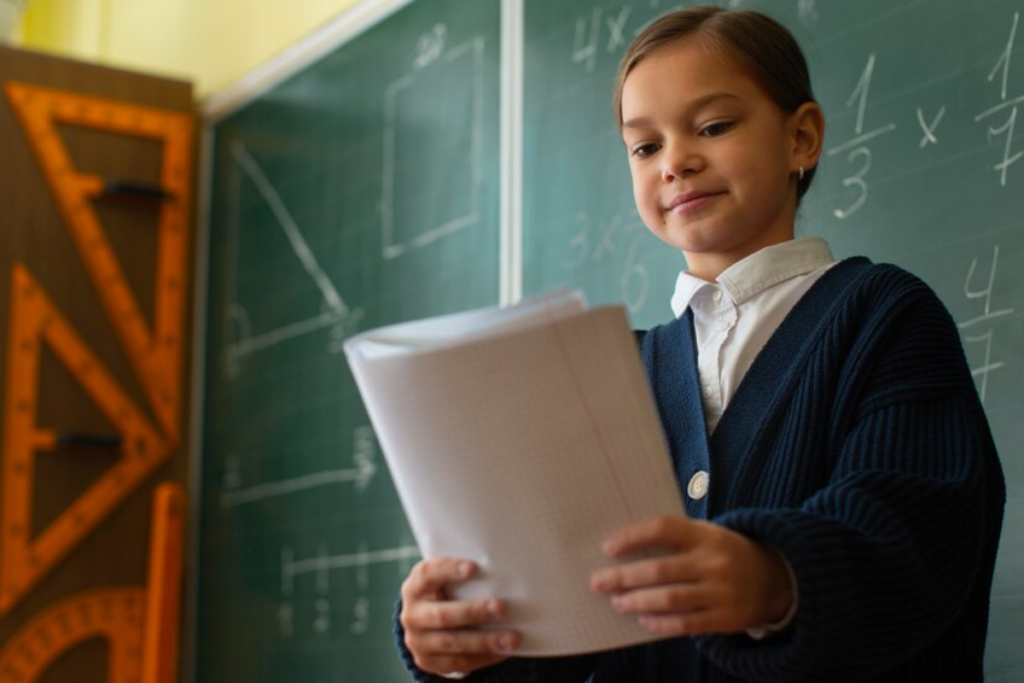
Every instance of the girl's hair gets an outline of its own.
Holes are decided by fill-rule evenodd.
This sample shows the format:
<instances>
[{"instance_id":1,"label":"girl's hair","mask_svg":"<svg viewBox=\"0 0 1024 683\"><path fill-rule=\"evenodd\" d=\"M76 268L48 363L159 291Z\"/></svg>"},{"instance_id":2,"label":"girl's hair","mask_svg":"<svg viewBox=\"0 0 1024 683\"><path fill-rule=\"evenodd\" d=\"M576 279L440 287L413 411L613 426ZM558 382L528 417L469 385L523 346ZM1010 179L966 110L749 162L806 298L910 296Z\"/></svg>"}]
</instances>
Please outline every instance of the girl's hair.
<instances>
[{"instance_id":1,"label":"girl's hair","mask_svg":"<svg viewBox=\"0 0 1024 683\"><path fill-rule=\"evenodd\" d=\"M664 46L691 35L699 35L712 48L726 48L785 113L792 113L805 103L814 101L806 59L794 37L786 28L774 19L755 11L732 11L709 5L700 5L695 7L666 13L644 29L631 44L620 64L614 98L614 110L618 126L623 124L621 107L624 84L629 74L643 59ZM798 181L797 204L811 185L816 169L806 169L803 181Z\"/></svg>"}]
</instances>

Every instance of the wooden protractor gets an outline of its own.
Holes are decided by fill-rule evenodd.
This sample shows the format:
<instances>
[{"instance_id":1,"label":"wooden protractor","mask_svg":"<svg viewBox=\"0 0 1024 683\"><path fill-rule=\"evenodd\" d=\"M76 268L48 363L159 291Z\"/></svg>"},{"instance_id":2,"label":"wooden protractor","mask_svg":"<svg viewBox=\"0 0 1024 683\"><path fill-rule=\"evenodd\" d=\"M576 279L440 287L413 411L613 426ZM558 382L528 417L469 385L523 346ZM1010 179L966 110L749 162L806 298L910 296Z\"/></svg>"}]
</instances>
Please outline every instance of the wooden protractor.
<instances>
[{"instance_id":1,"label":"wooden protractor","mask_svg":"<svg viewBox=\"0 0 1024 683\"><path fill-rule=\"evenodd\" d=\"M182 558L184 493L178 484L162 484L155 493L148 587L110 588L84 592L60 602L37 615L16 633L0 652L0 683L34 683L45 673L58 657L83 642L99 636L109 642L108 683L172 683L176 674L177 637Z\"/></svg>"},{"instance_id":2,"label":"wooden protractor","mask_svg":"<svg viewBox=\"0 0 1024 683\"><path fill-rule=\"evenodd\" d=\"M7 388L4 424L2 499L0 503L0 617L4 614L91 531L162 462L170 456L170 446L59 312L25 267L19 264L13 268L6 374ZM35 452L54 448L58 437L52 430L36 425L40 356L45 343L121 435L121 458L97 480L35 538L31 538Z\"/></svg>"},{"instance_id":3,"label":"wooden protractor","mask_svg":"<svg viewBox=\"0 0 1024 683\"><path fill-rule=\"evenodd\" d=\"M193 119L187 114L9 81L5 89L57 202L60 211L103 304L165 434L172 445L179 439L187 256L190 209ZM160 211L153 324L151 331L91 202L104 194L118 195L123 193L154 197L161 202ZM153 188L77 172L58 130L58 123L162 141L161 186Z\"/></svg>"}]
</instances>

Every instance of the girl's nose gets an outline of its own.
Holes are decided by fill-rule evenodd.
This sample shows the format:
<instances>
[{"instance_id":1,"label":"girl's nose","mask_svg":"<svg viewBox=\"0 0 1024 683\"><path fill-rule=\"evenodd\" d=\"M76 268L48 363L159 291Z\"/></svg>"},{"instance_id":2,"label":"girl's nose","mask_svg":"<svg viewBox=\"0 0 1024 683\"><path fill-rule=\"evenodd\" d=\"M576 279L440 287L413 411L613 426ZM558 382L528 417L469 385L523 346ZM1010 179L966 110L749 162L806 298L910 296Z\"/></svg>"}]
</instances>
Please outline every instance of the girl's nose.
<instances>
[{"instance_id":1,"label":"girl's nose","mask_svg":"<svg viewBox=\"0 0 1024 683\"><path fill-rule=\"evenodd\" d=\"M669 183L697 172L703 168L704 163L702 158L691 149L679 145L666 148L662 158L662 181Z\"/></svg>"}]
</instances>

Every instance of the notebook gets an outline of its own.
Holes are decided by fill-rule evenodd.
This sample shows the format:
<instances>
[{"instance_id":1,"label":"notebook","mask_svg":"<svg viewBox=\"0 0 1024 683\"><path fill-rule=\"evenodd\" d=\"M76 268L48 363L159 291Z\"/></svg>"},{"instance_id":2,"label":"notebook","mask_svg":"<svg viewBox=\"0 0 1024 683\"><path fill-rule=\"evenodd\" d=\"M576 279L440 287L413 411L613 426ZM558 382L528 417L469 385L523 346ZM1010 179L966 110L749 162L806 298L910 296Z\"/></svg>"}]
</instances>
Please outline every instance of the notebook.
<instances>
[{"instance_id":1,"label":"notebook","mask_svg":"<svg viewBox=\"0 0 1024 683\"><path fill-rule=\"evenodd\" d=\"M602 540L626 524L660 514L684 516L680 494L625 309L615 306L588 309L578 293L561 290L506 308L490 308L371 330L347 340L345 350L418 546L425 558L444 556L471 558L482 568L476 578L453 589L454 598L500 597L509 603L508 614L500 626L521 632L520 654L534 656L568 655L625 646L657 639L636 624L635 618L615 613L606 598L589 589L590 573L613 562L600 551Z\"/></svg>"}]
</instances>

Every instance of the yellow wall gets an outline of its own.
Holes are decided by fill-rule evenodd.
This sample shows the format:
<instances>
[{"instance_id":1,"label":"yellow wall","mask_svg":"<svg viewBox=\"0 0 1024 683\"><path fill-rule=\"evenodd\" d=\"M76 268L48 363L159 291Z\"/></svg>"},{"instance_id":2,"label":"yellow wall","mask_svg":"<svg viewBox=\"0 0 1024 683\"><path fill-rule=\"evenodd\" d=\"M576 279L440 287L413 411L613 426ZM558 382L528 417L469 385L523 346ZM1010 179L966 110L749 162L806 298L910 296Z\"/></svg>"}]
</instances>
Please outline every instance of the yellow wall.
<instances>
[{"instance_id":1,"label":"yellow wall","mask_svg":"<svg viewBox=\"0 0 1024 683\"><path fill-rule=\"evenodd\" d=\"M197 97L203 98L225 87L340 13L365 0L31 0L14 37L14 42L27 48L52 52L87 61L189 80L195 85Z\"/></svg>"}]
</instances>

